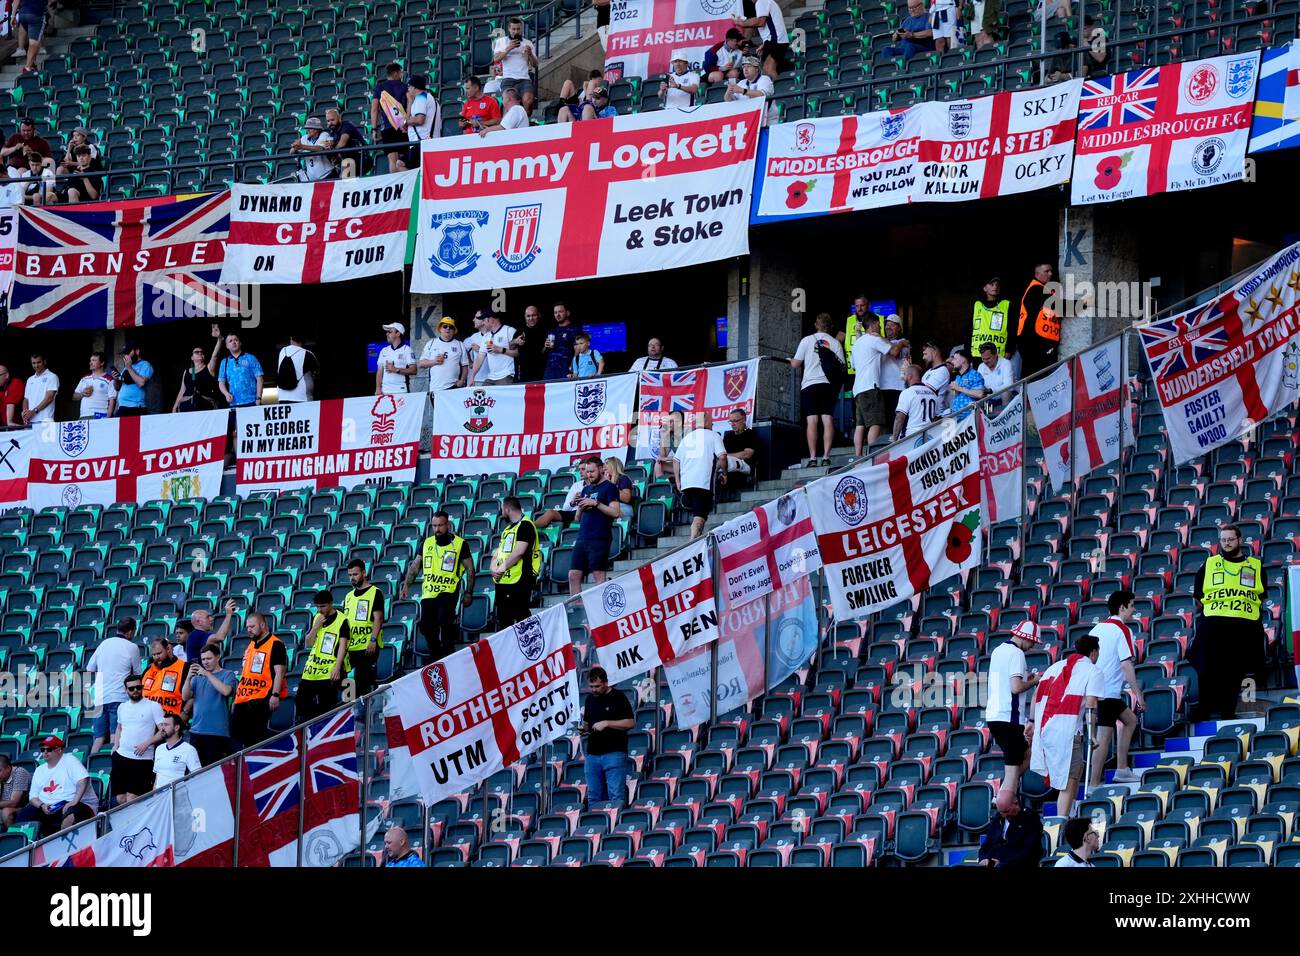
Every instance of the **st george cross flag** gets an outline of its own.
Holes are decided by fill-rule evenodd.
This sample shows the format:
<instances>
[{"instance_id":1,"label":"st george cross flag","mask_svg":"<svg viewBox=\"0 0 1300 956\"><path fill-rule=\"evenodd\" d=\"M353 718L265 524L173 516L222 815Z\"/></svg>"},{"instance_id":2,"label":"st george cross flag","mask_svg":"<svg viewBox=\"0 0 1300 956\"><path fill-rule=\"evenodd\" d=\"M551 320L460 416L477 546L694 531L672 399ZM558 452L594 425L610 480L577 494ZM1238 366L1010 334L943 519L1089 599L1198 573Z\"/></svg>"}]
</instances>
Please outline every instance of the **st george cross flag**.
<instances>
[{"instance_id":1,"label":"st george cross flag","mask_svg":"<svg viewBox=\"0 0 1300 956\"><path fill-rule=\"evenodd\" d=\"M1076 736L1082 724L1081 712L1088 697L1104 698L1104 681L1101 670L1086 657L1078 654L1071 654L1048 667L1036 687L1034 704L1035 730L1031 742L1031 769L1043 777L1048 786L1060 790L1066 786Z\"/></svg>"},{"instance_id":2,"label":"st george cross flag","mask_svg":"<svg viewBox=\"0 0 1300 956\"><path fill-rule=\"evenodd\" d=\"M750 195L763 100L710 104L687 112L674 109L517 130L509 136L457 136L423 141L418 245L412 280L412 292L472 291L646 272L689 266L747 253Z\"/></svg>"},{"instance_id":3,"label":"st george cross flag","mask_svg":"<svg viewBox=\"0 0 1300 956\"><path fill-rule=\"evenodd\" d=\"M722 42L732 24L733 0L610 0L610 23L606 40L605 78L610 84L624 77L647 77L669 72L674 52L684 51L688 59L689 70L700 71L705 54L712 45Z\"/></svg>"},{"instance_id":4,"label":"st george cross flag","mask_svg":"<svg viewBox=\"0 0 1300 956\"><path fill-rule=\"evenodd\" d=\"M1059 492L1072 478L1081 478L1120 457L1121 409L1128 415L1128 422L1122 429L1124 446L1131 446L1135 442L1133 422L1135 403L1124 398L1126 384L1122 366L1122 345L1118 338L1072 357L1047 376L1026 385L1030 408L1039 432L1048 471L1054 488ZM1071 413L1073 409L1073 446L1071 442Z\"/></svg>"},{"instance_id":5,"label":"st george cross flag","mask_svg":"<svg viewBox=\"0 0 1300 956\"><path fill-rule=\"evenodd\" d=\"M31 451L37 437L32 428L0 433L0 512L15 507L25 506L27 502L27 481Z\"/></svg>"},{"instance_id":6,"label":"st george cross flag","mask_svg":"<svg viewBox=\"0 0 1300 956\"><path fill-rule=\"evenodd\" d=\"M315 284L401 271L418 172L413 170L385 175L301 184L233 185L230 200L230 235L221 281L225 282Z\"/></svg>"},{"instance_id":7,"label":"st george cross flag","mask_svg":"<svg viewBox=\"0 0 1300 956\"><path fill-rule=\"evenodd\" d=\"M978 564L982 552L981 483L977 427L972 415L949 436L941 436L878 465L866 464L842 475L832 475L810 484L808 494L823 567L837 621L858 618L923 592L931 584Z\"/></svg>"},{"instance_id":8,"label":"st george cross flag","mask_svg":"<svg viewBox=\"0 0 1300 956\"><path fill-rule=\"evenodd\" d=\"M587 589L581 594L589 628L601 666L606 669L611 685L646 673L718 638L719 632L718 610L714 597L708 540L703 538L634 571Z\"/></svg>"},{"instance_id":9,"label":"st george cross flag","mask_svg":"<svg viewBox=\"0 0 1300 956\"><path fill-rule=\"evenodd\" d=\"M1249 137L1259 59L1258 50L1247 53L1141 69L1083 80L1071 201L1076 205L1119 200L1197 188L1242 180Z\"/></svg>"},{"instance_id":10,"label":"st george cross flag","mask_svg":"<svg viewBox=\"0 0 1300 956\"><path fill-rule=\"evenodd\" d=\"M228 412L210 411L42 424L33 430L35 441L31 448L27 482L28 505L36 510L49 506L76 507L80 505L214 497L219 494L225 454Z\"/></svg>"},{"instance_id":11,"label":"st george cross flag","mask_svg":"<svg viewBox=\"0 0 1300 956\"><path fill-rule=\"evenodd\" d=\"M1081 81L1075 80L1033 90L1000 93L974 99L920 104L921 136L913 201L962 201L1025 192L1064 183L1070 178Z\"/></svg>"},{"instance_id":12,"label":"st george cross flag","mask_svg":"<svg viewBox=\"0 0 1300 956\"><path fill-rule=\"evenodd\" d=\"M395 682L390 691L425 805L431 805L447 796L468 789L560 737L581 717L576 665L564 607L557 604Z\"/></svg>"},{"instance_id":13,"label":"st george cross flag","mask_svg":"<svg viewBox=\"0 0 1300 956\"><path fill-rule=\"evenodd\" d=\"M729 418L731 411L738 408L745 412L751 426L760 360L755 360L683 370L659 371L644 371L639 374L636 456L641 458L658 456L660 447L662 422L672 411L683 414L706 413L714 431L724 434L730 431Z\"/></svg>"},{"instance_id":14,"label":"st george cross flag","mask_svg":"<svg viewBox=\"0 0 1300 956\"><path fill-rule=\"evenodd\" d=\"M350 488L370 482L415 480L424 405L424 392L401 395L366 396L305 403L286 403L238 408L236 429L237 491L241 496L258 491L303 487L318 489L337 487Z\"/></svg>"},{"instance_id":15,"label":"st george cross flag","mask_svg":"<svg viewBox=\"0 0 1300 956\"><path fill-rule=\"evenodd\" d=\"M10 324L20 327L44 327L52 329L115 329L195 317L244 315L247 311L238 291L220 283L229 223L228 192L176 200L169 196L146 203L99 203L86 206L21 207L10 301Z\"/></svg>"},{"instance_id":16,"label":"st george cross flag","mask_svg":"<svg viewBox=\"0 0 1300 956\"><path fill-rule=\"evenodd\" d=\"M1016 394L1002 412L992 417L980 413L980 471L983 484L983 499L985 503L986 525L1020 517L1023 497L1024 421L1022 395Z\"/></svg>"},{"instance_id":17,"label":"st george cross flag","mask_svg":"<svg viewBox=\"0 0 1300 956\"><path fill-rule=\"evenodd\" d=\"M1300 41L1292 40L1283 46L1264 51L1260 71L1249 150L1253 153L1300 146Z\"/></svg>"},{"instance_id":18,"label":"st george cross flag","mask_svg":"<svg viewBox=\"0 0 1300 956\"><path fill-rule=\"evenodd\" d=\"M1300 686L1300 565L1290 564L1287 568L1287 585L1286 624L1284 631L1290 642L1298 686Z\"/></svg>"},{"instance_id":19,"label":"st george cross flag","mask_svg":"<svg viewBox=\"0 0 1300 956\"><path fill-rule=\"evenodd\" d=\"M85 847L47 865L61 867L170 867L174 865L172 795L165 791L145 798L115 811L111 818L112 829Z\"/></svg>"},{"instance_id":20,"label":"st george cross flag","mask_svg":"<svg viewBox=\"0 0 1300 956\"><path fill-rule=\"evenodd\" d=\"M437 393L433 413L430 466L432 475L482 473L562 468L591 456L624 458L628 449L637 378L633 373L592 379L467 388Z\"/></svg>"},{"instance_id":21,"label":"st george cross flag","mask_svg":"<svg viewBox=\"0 0 1300 956\"><path fill-rule=\"evenodd\" d=\"M823 117L769 126L760 145L752 222L757 223L909 203L916 181L916 163L921 131L921 110L911 108L895 111L881 111L858 116Z\"/></svg>"},{"instance_id":22,"label":"st george cross flag","mask_svg":"<svg viewBox=\"0 0 1300 956\"><path fill-rule=\"evenodd\" d=\"M723 607L732 609L756 600L817 570L821 565L804 487L798 487L778 499L721 525L712 532L718 550L723 591Z\"/></svg>"},{"instance_id":23,"label":"st george cross flag","mask_svg":"<svg viewBox=\"0 0 1300 956\"><path fill-rule=\"evenodd\" d=\"M1277 254L1216 300L1183 313L1142 326L1138 329L1163 412L1175 463L1185 463L1242 435L1300 397L1300 252L1300 242Z\"/></svg>"}]
</instances>

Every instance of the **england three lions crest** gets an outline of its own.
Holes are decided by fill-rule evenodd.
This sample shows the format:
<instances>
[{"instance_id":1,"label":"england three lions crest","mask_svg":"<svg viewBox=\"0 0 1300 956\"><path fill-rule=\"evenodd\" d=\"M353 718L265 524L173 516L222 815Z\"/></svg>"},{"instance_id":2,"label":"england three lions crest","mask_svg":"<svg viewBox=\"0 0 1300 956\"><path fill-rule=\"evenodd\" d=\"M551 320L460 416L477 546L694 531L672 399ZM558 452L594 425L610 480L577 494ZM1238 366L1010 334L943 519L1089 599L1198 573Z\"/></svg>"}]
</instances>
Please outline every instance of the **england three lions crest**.
<instances>
[{"instance_id":1,"label":"england three lions crest","mask_svg":"<svg viewBox=\"0 0 1300 956\"><path fill-rule=\"evenodd\" d=\"M582 425L591 426L599 419L605 410L607 397L607 382L602 380L587 382L580 382L575 386L574 409L575 416Z\"/></svg>"},{"instance_id":2,"label":"england three lions crest","mask_svg":"<svg viewBox=\"0 0 1300 956\"><path fill-rule=\"evenodd\" d=\"M954 103L948 105L948 124L951 135L956 138L966 138L971 134L972 128L973 103Z\"/></svg>"},{"instance_id":3,"label":"england three lions crest","mask_svg":"<svg viewBox=\"0 0 1300 956\"><path fill-rule=\"evenodd\" d=\"M88 421L73 421L59 424L59 445L64 454L73 458L80 456L89 447L90 430Z\"/></svg>"},{"instance_id":4,"label":"england three lions crest","mask_svg":"<svg viewBox=\"0 0 1300 956\"><path fill-rule=\"evenodd\" d=\"M545 636L542 624L536 616L531 616L513 625L520 651L527 660L535 662L541 658L545 651Z\"/></svg>"},{"instance_id":5,"label":"england three lions crest","mask_svg":"<svg viewBox=\"0 0 1300 956\"><path fill-rule=\"evenodd\" d=\"M532 264L540 251L538 240L542 204L537 204L510 207L506 209L499 249L493 254L499 268L508 273L521 272Z\"/></svg>"}]
</instances>

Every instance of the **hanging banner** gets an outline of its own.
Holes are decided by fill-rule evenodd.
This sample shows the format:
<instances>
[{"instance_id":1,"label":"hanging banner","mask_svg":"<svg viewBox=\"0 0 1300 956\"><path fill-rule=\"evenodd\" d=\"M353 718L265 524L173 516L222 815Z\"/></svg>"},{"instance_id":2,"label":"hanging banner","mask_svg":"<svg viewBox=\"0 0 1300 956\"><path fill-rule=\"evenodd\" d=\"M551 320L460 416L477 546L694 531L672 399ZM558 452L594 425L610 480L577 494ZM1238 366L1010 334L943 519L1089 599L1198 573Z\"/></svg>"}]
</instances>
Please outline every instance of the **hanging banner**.
<instances>
[{"instance_id":1,"label":"hanging banner","mask_svg":"<svg viewBox=\"0 0 1300 956\"><path fill-rule=\"evenodd\" d=\"M1297 315L1297 294L1300 289L1300 243L1284 249L1232 289L1210 303L1169 318L1154 321L1138 329L1164 415L1168 439L1175 463L1182 464L1237 438L1300 397L1300 319Z\"/></svg>"},{"instance_id":2,"label":"hanging banner","mask_svg":"<svg viewBox=\"0 0 1300 956\"><path fill-rule=\"evenodd\" d=\"M606 82L613 83L625 77L648 77L669 72L674 52L683 51L690 70L700 72L707 49L724 40L727 30L733 26L731 15L736 8L733 0L611 0L604 69Z\"/></svg>"},{"instance_id":3,"label":"hanging banner","mask_svg":"<svg viewBox=\"0 0 1300 956\"><path fill-rule=\"evenodd\" d=\"M977 427L972 415L951 432L878 465L863 465L846 474L828 476L807 487L812 516L836 620L856 619L925 591L929 585L978 564L982 551L981 502L982 488Z\"/></svg>"},{"instance_id":4,"label":"hanging banner","mask_svg":"<svg viewBox=\"0 0 1300 956\"><path fill-rule=\"evenodd\" d=\"M721 575L723 607L730 610L761 598L775 590L793 583L822 567L804 488L797 487L778 499L723 524L712 532L718 551Z\"/></svg>"},{"instance_id":5,"label":"hanging banner","mask_svg":"<svg viewBox=\"0 0 1300 956\"><path fill-rule=\"evenodd\" d=\"M1284 631L1290 643L1297 681L1297 686L1300 686L1300 565L1290 564L1287 567L1286 586L1287 584L1286 625Z\"/></svg>"},{"instance_id":6,"label":"hanging banner","mask_svg":"<svg viewBox=\"0 0 1300 956\"><path fill-rule=\"evenodd\" d=\"M251 317L238 289L220 284L229 224L228 192L186 198L164 197L154 200L20 209L9 319L11 326L57 329L115 329L199 317Z\"/></svg>"},{"instance_id":7,"label":"hanging banner","mask_svg":"<svg viewBox=\"0 0 1300 956\"><path fill-rule=\"evenodd\" d=\"M237 457L236 478L238 495L244 496L259 491L303 487L322 489L336 487L349 488L368 483L414 480L418 458L425 392L246 407L237 409L236 446Z\"/></svg>"},{"instance_id":8,"label":"hanging banner","mask_svg":"<svg viewBox=\"0 0 1300 956\"><path fill-rule=\"evenodd\" d=\"M722 717L779 685L799 669L808 666L819 645L816 609L809 578L805 577L772 592L767 605L756 601L723 614L717 652L717 715ZM710 666L712 651L708 646L692 651L663 668L671 693L676 727L686 729L709 720L714 683ZM766 679L764 683L764 636L767 640Z\"/></svg>"},{"instance_id":9,"label":"hanging banner","mask_svg":"<svg viewBox=\"0 0 1300 956\"><path fill-rule=\"evenodd\" d=\"M576 665L565 609L557 604L393 683L390 692L424 802L430 806L449 795L466 790L565 734L581 715Z\"/></svg>"},{"instance_id":10,"label":"hanging banner","mask_svg":"<svg viewBox=\"0 0 1300 956\"><path fill-rule=\"evenodd\" d=\"M401 271L418 171L413 170L385 175L300 184L232 185L230 200L229 239L221 278L223 282L315 284Z\"/></svg>"},{"instance_id":11,"label":"hanging banner","mask_svg":"<svg viewBox=\"0 0 1300 956\"><path fill-rule=\"evenodd\" d=\"M1292 40L1283 46L1270 49L1263 52L1255 104L1249 151L1255 153L1300 146L1300 42Z\"/></svg>"},{"instance_id":12,"label":"hanging banner","mask_svg":"<svg viewBox=\"0 0 1300 956\"><path fill-rule=\"evenodd\" d=\"M17 233L17 214L13 206L0 207L0 309L5 306L12 281Z\"/></svg>"},{"instance_id":13,"label":"hanging banner","mask_svg":"<svg viewBox=\"0 0 1300 956\"><path fill-rule=\"evenodd\" d=\"M1071 174L1081 81L1073 80L1043 88L1003 93L974 99L944 102L928 101L912 108L919 112L921 133L914 201L963 201L1025 192L1065 183Z\"/></svg>"},{"instance_id":14,"label":"hanging banner","mask_svg":"<svg viewBox=\"0 0 1300 956\"><path fill-rule=\"evenodd\" d=\"M35 443L34 430L28 429L0 432L0 512L14 507L27 506L27 480L30 467L31 450Z\"/></svg>"},{"instance_id":15,"label":"hanging banner","mask_svg":"<svg viewBox=\"0 0 1300 956\"><path fill-rule=\"evenodd\" d=\"M985 504L985 526L1006 520L1019 518L1022 512L1024 441L1023 397L1017 393L1002 412L993 417L988 417L981 411L979 416L980 430L980 472L983 483L982 497Z\"/></svg>"},{"instance_id":16,"label":"hanging banner","mask_svg":"<svg viewBox=\"0 0 1300 956\"><path fill-rule=\"evenodd\" d=\"M174 865L174 836L171 792L164 791L143 798L114 812L111 818L111 830L88 845L59 860L46 864L55 867L108 867L119 868L170 867ZM57 906L51 916L52 923L60 915Z\"/></svg>"},{"instance_id":17,"label":"hanging banner","mask_svg":"<svg viewBox=\"0 0 1300 956\"><path fill-rule=\"evenodd\" d=\"M858 116L834 116L773 125L765 130L759 150L757 180L751 220L753 224L909 203L916 184L916 160L920 144L921 114L917 108L884 111Z\"/></svg>"},{"instance_id":18,"label":"hanging banner","mask_svg":"<svg viewBox=\"0 0 1300 956\"><path fill-rule=\"evenodd\" d=\"M601 666L606 669L611 685L650 671L718 638L718 612L714 597L708 539L704 538L627 574L589 588L581 594L589 628Z\"/></svg>"},{"instance_id":19,"label":"hanging banner","mask_svg":"<svg viewBox=\"0 0 1300 956\"><path fill-rule=\"evenodd\" d=\"M73 509L82 504L142 503L153 500L211 499L219 494L226 447L228 411L211 411L54 423L35 429L27 478L28 503L34 510L54 505Z\"/></svg>"},{"instance_id":20,"label":"hanging banner","mask_svg":"<svg viewBox=\"0 0 1300 956\"><path fill-rule=\"evenodd\" d=\"M430 469L432 475L453 475L563 468L591 456L624 458L628 449L637 378L633 373L592 379L531 383L523 385L475 387L443 392L434 404Z\"/></svg>"},{"instance_id":21,"label":"hanging banner","mask_svg":"<svg viewBox=\"0 0 1300 956\"><path fill-rule=\"evenodd\" d=\"M698 107L690 112L668 110L515 130L508 136L452 136L423 141L418 248L412 278L413 292L474 291L670 269L748 254L748 208L764 101L757 98Z\"/></svg>"},{"instance_id":22,"label":"hanging banner","mask_svg":"<svg viewBox=\"0 0 1300 956\"><path fill-rule=\"evenodd\" d=\"M1258 50L1242 54L1148 68L1083 80L1071 201L1075 205L1106 202L1217 185L1243 179L1259 61Z\"/></svg>"},{"instance_id":23,"label":"hanging banner","mask_svg":"<svg viewBox=\"0 0 1300 956\"><path fill-rule=\"evenodd\" d=\"M729 418L731 411L738 408L744 411L752 424L759 359L749 361L684 370L639 372L636 453L637 458L657 457L659 451L661 424L670 413L678 412L684 415L703 412L708 415L714 431L724 434L730 431Z\"/></svg>"}]
</instances>

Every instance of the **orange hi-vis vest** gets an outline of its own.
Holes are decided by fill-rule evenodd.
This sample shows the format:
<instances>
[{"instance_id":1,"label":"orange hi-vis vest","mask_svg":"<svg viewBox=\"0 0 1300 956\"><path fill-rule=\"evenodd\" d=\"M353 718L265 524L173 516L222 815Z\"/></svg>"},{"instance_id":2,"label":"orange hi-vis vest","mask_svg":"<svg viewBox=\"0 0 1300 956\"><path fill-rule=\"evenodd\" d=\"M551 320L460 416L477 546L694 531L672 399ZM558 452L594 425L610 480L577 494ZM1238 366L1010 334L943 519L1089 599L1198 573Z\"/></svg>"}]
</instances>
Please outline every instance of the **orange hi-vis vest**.
<instances>
[{"instance_id":1,"label":"orange hi-vis vest","mask_svg":"<svg viewBox=\"0 0 1300 956\"><path fill-rule=\"evenodd\" d=\"M272 634L259 643L254 641L245 648L240 679L235 696L235 705L269 697L273 686L274 676L271 665L272 652L276 643L282 643L279 638ZM289 697L287 675L279 694L280 698L285 699Z\"/></svg>"},{"instance_id":2,"label":"orange hi-vis vest","mask_svg":"<svg viewBox=\"0 0 1300 956\"><path fill-rule=\"evenodd\" d=\"M176 658L172 664L161 668L152 664L142 679L143 694L145 698L155 701L161 706L165 714L176 715L181 713L182 695L186 662Z\"/></svg>"},{"instance_id":3,"label":"orange hi-vis vest","mask_svg":"<svg viewBox=\"0 0 1300 956\"><path fill-rule=\"evenodd\" d=\"M1061 326L1059 319L1053 311L1044 307L1039 309L1034 319L1033 331L1041 338L1053 342L1059 342ZM1043 283L1035 278L1031 282L1022 296L1017 336L1023 336L1028 317L1024 302L1025 297L1030 289L1035 285L1043 287Z\"/></svg>"}]
</instances>

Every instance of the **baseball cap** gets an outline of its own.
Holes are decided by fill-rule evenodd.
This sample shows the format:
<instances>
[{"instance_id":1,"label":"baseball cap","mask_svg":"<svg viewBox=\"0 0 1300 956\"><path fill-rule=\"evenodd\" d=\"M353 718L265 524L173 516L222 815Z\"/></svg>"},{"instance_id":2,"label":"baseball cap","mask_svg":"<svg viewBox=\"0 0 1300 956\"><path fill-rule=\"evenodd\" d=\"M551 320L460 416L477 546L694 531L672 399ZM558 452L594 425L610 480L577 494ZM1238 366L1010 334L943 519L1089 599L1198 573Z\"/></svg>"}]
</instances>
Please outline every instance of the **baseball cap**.
<instances>
[{"instance_id":1,"label":"baseball cap","mask_svg":"<svg viewBox=\"0 0 1300 956\"><path fill-rule=\"evenodd\" d=\"M384 331L396 331L400 334L404 335L406 330L402 323L394 322L392 323L384 324L382 327Z\"/></svg>"},{"instance_id":2,"label":"baseball cap","mask_svg":"<svg viewBox=\"0 0 1300 956\"><path fill-rule=\"evenodd\" d=\"M671 56L671 60L675 62L679 60L685 62L689 63L690 59L684 50L674 50Z\"/></svg>"},{"instance_id":3,"label":"baseball cap","mask_svg":"<svg viewBox=\"0 0 1300 956\"><path fill-rule=\"evenodd\" d=\"M993 277L988 280L985 284L987 285L996 283L1000 285L1003 281L998 277Z\"/></svg>"},{"instance_id":4,"label":"baseball cap","mask_svg":"<svg viewBox=\"0 0 1300 956\"><path fill-rule=\"evenodd\" d=\"M1042 642L1040 630L1038 624L1032 621L1026 620L1021 620L1012 631L1012 635L1032 642L1037 644Z\"/></svg>"},{"instance_id":5,"label":"baseball cap","mask_svg":"<svg viewBox=\"0 0 1300 956\"><path fill-rule=\"evenodd\" d=\"M58 735L50 735L40 741L40 748L51 747L61 749L65 748L64 742Z\"/></svg>"},{"instance_id":6,"label":"baseball cap","mask_svg":"<svg viewBox=\"0 0 1300 956\"><path fill-rule=\"evenodd\" d=\"M892 322L900 325L901 327L902 324L900 316L896 313L893 313L885 317L885 322L888 323Z\"/></svg>"},{"instance_id":7,"label":"baseball cap","mask_svg":"<svg viewBox=\"0 0 1300 956\"><path fill-rule=\"evenodd\" d=\"M438 324L439 327L451 327L454 331L457 327L455 321L448 316L444 316L440 320Z\"/></svg>"}]
</instances>

